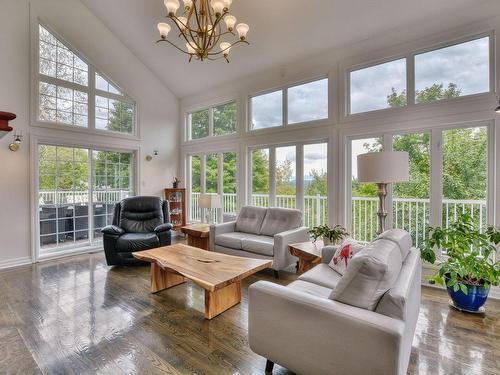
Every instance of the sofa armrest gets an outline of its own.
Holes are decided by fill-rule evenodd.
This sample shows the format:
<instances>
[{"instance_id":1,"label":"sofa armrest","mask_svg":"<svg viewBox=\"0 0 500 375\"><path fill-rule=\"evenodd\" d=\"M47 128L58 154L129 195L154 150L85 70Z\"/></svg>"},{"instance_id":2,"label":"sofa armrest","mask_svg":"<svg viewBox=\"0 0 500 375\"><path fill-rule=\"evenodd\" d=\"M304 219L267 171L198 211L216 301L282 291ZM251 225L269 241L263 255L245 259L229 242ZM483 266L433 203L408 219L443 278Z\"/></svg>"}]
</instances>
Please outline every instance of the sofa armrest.
<instances>
[{"instance_id":1,"label":"sofa armrest","mask_svg":"<svg viewBox=\"0 0 500 375\"><path fill-rule=\"evenodd\" d=\"M300 227L298 228L279 233L274 236L274 252L273 269L277 270L281 270L286 268L291 265L297 262L297 258L291 255L288 250L288 245L294 243L305 242L309 240L309 227Z\"/></svg>"},{"instance_id":2,"label":"sofa armrest","mask_svg":"<svg viewBox=\"0 0 500 375\"><path fill-rule=\"evenodd\" d=\"M155 233L159 233L168 231L172 229L172 224L170 223L165 223L158 226L154 229Z\"/></svg>"},{"instance_id":3,"label":"sofa armrest","mask_svg":"<svg viewBox=\"0 0 500 375\"><path fill-rule=\"evenodd\" d=\"M362 309L269 282L259 281L249 287L249 323L248 330L250 347L256 353L297 373L332 373L333 368L337 374L366 374L368 368L371 374L400 374L402 353L401 346L405 328L405 322L370 311Z\"/></svg>"},{"instance_id":4,"label":"sofa armrest","mask_svg":"<svg viewBox=\"0 0 500 375\"><path fill-rule=\"evenodd\" d=\"M236 221L229 221L231 222L227 222L218 224L212 224L210 227L209 244L209 248L212 252L213 251L215 247L215 237L220 234L229 233L234 232L235 230Z\"/></svg>"},{"instance_id":5,"label":"sofa armrest","mask_svg":"<svg viewBox=\"0 0 500 375\"><path fill-rule=\"evenodd\" d=\"M123 229L115 225L109 225L101 229L101 231L103 234L114 235L119 236L124 234L125 232Z\"/></svg>"},{"instance_id":6,"label":"sofa armrest","mask_svg":"<svg viewBox=\"0 0 500 375\"><path fill-rule=\"evenodd\" d=\"M334 246L330 245L322 248L321 257L321 262L324 263L330 263L330 262L333 257L335 253L338 248L338 246Z\"/></svg>"}]
</instances>

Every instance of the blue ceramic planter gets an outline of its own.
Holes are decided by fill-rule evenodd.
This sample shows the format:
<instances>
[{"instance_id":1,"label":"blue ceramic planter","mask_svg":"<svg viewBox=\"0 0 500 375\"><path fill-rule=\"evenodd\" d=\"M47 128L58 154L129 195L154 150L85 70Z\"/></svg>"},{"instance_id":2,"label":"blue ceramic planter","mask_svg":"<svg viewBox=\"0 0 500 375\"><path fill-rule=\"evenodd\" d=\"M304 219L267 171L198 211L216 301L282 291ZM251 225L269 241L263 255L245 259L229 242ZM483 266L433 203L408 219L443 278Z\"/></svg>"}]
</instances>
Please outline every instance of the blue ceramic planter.
<instances>
[{"instance_id":1,"label":"blue ceramic planter","mask_svg":"<svg viewBox=\"0 0 500 375\"><path fill-rule=\"evenodd\" d=\"M452 287L447 287L448 293L454 304L458 309L471 312L477 312L484 304L488 296L489 290L489 286L487 289L483 286L477 286L467 285L468 293L466 296L460 289L456 293ZM445 281L448 281L447 277Z\"/></svg>"}]
</instances>

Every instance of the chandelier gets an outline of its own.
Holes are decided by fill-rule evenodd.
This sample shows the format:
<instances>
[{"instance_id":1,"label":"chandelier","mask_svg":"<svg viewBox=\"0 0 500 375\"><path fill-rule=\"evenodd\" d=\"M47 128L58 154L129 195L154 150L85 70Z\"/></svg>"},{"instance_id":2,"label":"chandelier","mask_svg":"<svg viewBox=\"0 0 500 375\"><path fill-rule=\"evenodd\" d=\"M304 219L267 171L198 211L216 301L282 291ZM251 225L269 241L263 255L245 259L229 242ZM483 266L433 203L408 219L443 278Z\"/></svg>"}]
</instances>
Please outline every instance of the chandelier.
<instances>
[{"instance_id":1,"label":"chandelier","mask_svg":"<svg viewBox=\"0 0 500 375\"><path fill-rule=\"evenodd\" d=\"M217 60L223 58L229 63L228 55L231 49L234 45L242 43L249 44L246 39L247 34L249 30L249 25L242 23L236 24L236 17L229 14L229 10L232 0L183 0L184 6L184 10L181 16L177 16L177 12L180 7L180 0L164 0L164 4L167 10L167 17L171 19L173 23L179 32L178 37L185 40L185 49L175 44L166 38L171 30L171 26L167 23L162 22L157 25L160 35L160 39L156 42L167 42L183 53L189 55L189 62L194 58L200 60ZM234 40L231 41L224 41L226 36ZM238 35L236 39L235 29Z\"/></svg>"}]
</instances>

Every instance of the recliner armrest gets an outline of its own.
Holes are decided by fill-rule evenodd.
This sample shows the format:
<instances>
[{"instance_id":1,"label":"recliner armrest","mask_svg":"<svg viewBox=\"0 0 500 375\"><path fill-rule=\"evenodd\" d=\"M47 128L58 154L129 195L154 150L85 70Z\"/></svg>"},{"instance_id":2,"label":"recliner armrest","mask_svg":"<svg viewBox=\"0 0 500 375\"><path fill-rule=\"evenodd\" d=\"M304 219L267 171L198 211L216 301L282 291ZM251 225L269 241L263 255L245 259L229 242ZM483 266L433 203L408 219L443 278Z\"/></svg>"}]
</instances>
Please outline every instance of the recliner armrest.
<instances>
[{"instance_id":1,"label":"recliner armrest","mask_svg":"<svg viewBox=\"0 0 500 375\"><path fill-rule=\"evenodd\" d=\"M165 223L158 226L154 229L155 233L159 233L164 232L171 230L173 226L172 225L171 223Z\"/></svg>"},{"instance_id":2,"label":"recliner armrest","mask_svg":"<svg viewBox=\"0 0 500 375\"><path fill-rule=\"evenodd\" d=\"M101 232L105 234L113 235L117 235L119 236L124 234L125 232L123 229L115 225L109 225L101 229Z\"/></svg>"}]
</instances>

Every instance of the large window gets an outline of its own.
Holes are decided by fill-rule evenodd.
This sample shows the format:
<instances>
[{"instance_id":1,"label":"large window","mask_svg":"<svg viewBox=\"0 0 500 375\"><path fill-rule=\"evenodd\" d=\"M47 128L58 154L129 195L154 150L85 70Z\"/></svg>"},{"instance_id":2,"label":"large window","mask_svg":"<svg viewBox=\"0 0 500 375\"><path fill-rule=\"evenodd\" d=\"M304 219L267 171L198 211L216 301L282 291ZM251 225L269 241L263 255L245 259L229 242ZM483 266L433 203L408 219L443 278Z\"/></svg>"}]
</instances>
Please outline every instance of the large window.
<instances>
[{"instance_id":1,"label":"large window","mask_svg":"<svg viewBox=\"0 0 500 375\"><path fill-rule=\"evenodd\" d=\"M415 103L425 103L467 95L489 92L490 88L489 50L490 38L486 37L424 53L415 56Z\"/></svg>"},{"instance_id":2,"label":"large window","mask_svg":"<svg viewBox=\"0 0 500 375\"><path fill-rule=\"evenodd\" d=\"M39 25L38 32L38 49L37 102L37 121L44 123L52 123L131 134L135 132L135 103L127 97L114 85L85 61L64 42L59 39L44 26ZM91 116L90 105L95 109L95 116Z\"/></svg>"},{"instance_id":3,"label":"large window","mask_svg":"<svg viewBox=\"0 0 500 375\"><path fill-rule=\"evenodd\" d=\"M296 171L296 146L287 146L283 147L275 147L275 172L276 194L276 206L286 208L297 208L297 201L296 197L297 193L296 184L297 180Z\"/></svg>"},{"instance_id":4,"label":"large window","mask_svg":"<svg viewBox=\"0 0 500 375\"><path fill-rule=\"evenodd\" d=\"M250 130L254 130L277 127L313 121L328 119L328 79L324 78L315 81L283 88L278 90L250 97L249 103L250 107ZM287 100L285 104L283 99L286 95Z\"/></svg>"},{"instance_id":5,"label":"large window","mask_svg":"<svg viewBox=\"0 0 500 375\"><path fill-rule=\"evenodd\" d=\"M397 60L373 66L357 70L350 72L350 113L353 114L395 107L402 107L406 105L406 59Z\"/></svg>"},{"instance_id":6,"label":"large window","mask_svg":"<svg viewBox=\"0 0 500 375\"><path fill-rule=\"evenodd\" d=\"M261 149L255 149L251 151L251 174L252 172L251 181L252 190L251 204L257 206L268 207L269 205L270 188L269 167L269 148L263 148Z\"/></svg>"},{"instance_id":7,"label":"large window","mask_svg":"<svg viewBox=\"0 0 500 375\"><path fill-rule=\"evenodd\" d=\"M328 143L317 143L315 144L306 144L303 151L304 157L303 166L304 174L303 178L304 190L304 225L311 227L328 223L328 181L327 177Z\"/></svg>"},{"instance_id":8,"label":"large window","mask_svg":"<svg viewBox=\"0 0 500 375\"><path fill-rule=\"evenodd\" d=\"M227 135L236 133L237 127L237 107L235 102L232 102L189 113L187 117L188 133L188 140L194 140L204 138L211 136L216 136Z\"/></svg>"},{"instance_id":9,"label":"large window","mask_svg":"<svg viewBox=\"0 0 500 375\"><path fill-rule=\"evenodd\" d=\"M111 222L114 204L124 198L133 194L132 176L133 172L133 154L129 153L91 150L86 148L78 148L48 145L38 145L38 204L39 226L39 247L42 254L52 253L72 247L80 247L89 245L101 237L100 229Z\"/></svg>"}]
</instances>

